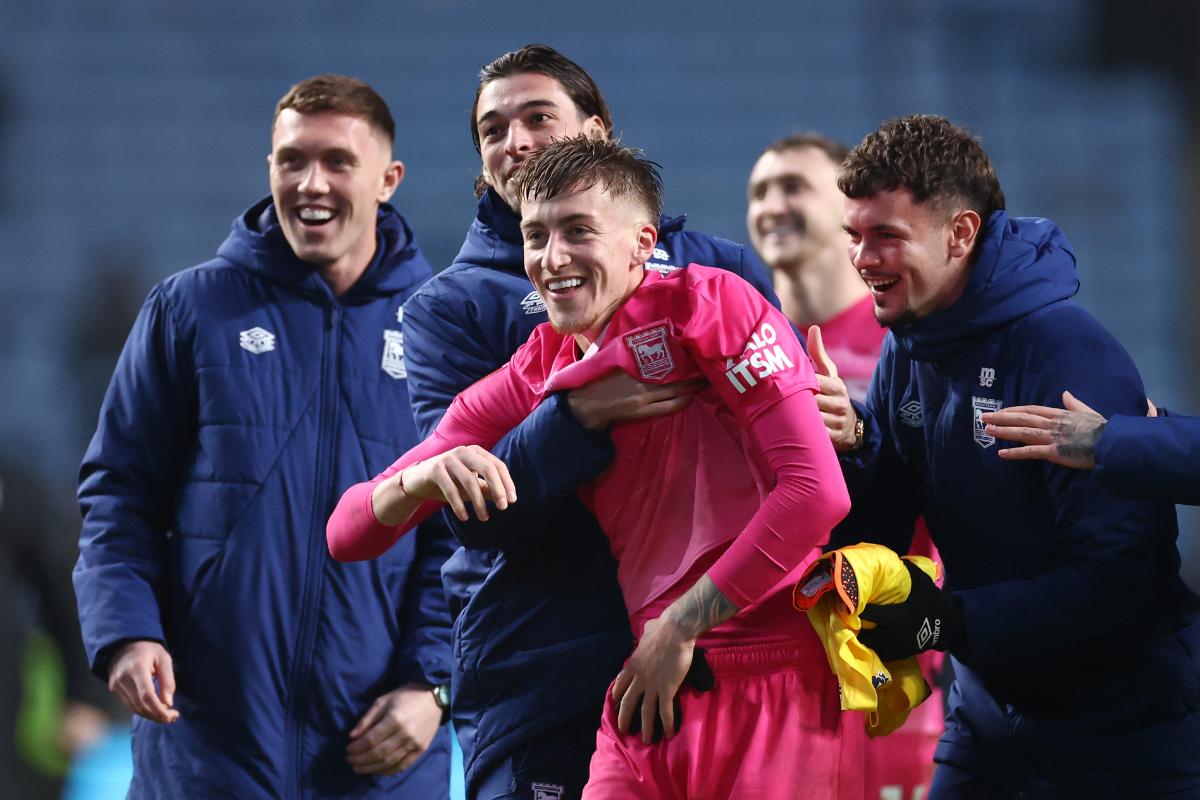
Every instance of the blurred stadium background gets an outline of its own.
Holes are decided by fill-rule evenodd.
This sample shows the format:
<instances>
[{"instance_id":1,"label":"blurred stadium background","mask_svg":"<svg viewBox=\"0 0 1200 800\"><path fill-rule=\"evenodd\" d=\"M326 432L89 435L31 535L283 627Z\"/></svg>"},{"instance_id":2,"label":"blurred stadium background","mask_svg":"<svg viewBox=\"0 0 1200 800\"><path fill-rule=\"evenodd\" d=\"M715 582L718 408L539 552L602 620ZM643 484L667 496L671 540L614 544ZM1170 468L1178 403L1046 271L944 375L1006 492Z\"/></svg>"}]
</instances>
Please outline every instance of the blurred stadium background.
<instances>
[{"instance_id":1,"label":"blurred stadium background","mask_svg":"<svg viewBox=\"0 0 1200 800\"><path fill-rule=\"evenodd\" d=\"M74 475L117 353L143 297L154 281L212 256L235 215L267 191L265 159L273 104L294 81L321 72L349 73L372 83L390 103L398 124L397 153L409 170L394 202L406 214L435 268L449 264L475 211L471 185L479 164L467 131L477 69L502 52L536 40L556 46L591 71L607 94L620 136L664 165L669 212L688 212L692 227L744 241L745 183L761 147L790 131L812 128L854 144L886 117L915 112L942 113L975 129L995 161L1013 213L1055 218L1076 246L1083 283L1081 301L1117 334L1141 368L1150 395L1159 405L1200 413L1197 234L1200 6L1191 0L891 0L648 3L620 0L585 5L455 0L259 3L54 0L45 4L0 0L0 386L0 459L43 483L48 532L70 544L78 532L70 510ZM18 558L0 554L14 565L0 584L0 608L15 619L18 641L5 641L3 677L25 674L13 687L23 712L18 730L0 732L35 772L61 777L67 762L56 752L62 676L72 674L71 647L27 632L54 628L43 620L54 603ZM1185 573L1200 584L1200 526L1194 510L1183 509ZM42 783L46 797L60 791L53 778ZM77 777L69 796L88 796ZM49 569L70 570L70 557Z\"/></svg>"}]
</instances>

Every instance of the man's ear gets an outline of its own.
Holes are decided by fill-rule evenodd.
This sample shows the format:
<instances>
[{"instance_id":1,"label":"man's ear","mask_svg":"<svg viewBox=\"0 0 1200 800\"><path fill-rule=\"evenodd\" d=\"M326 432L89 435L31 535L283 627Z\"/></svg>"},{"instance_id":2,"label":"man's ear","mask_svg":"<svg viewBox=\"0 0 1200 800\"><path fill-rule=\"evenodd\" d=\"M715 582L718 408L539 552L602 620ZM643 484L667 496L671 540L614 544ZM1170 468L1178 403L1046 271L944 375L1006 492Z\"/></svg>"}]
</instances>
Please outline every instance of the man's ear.
<instances>
[{"instance_id":1,"label":"man's ear","mask_svg":"<svg viewBox=\"0 0 1200 800\"><path fill-rule=\"evenodd\" d=\"M397 160L389 163L385 169L383 180L377 199L381 203L387 202L392 196L402 181L405 173L405 168L402 162Z\"/></svg>"},{"instance_id":2,"label":"man's ear","mask_svg":"<svg viewBox=\"0 0 1200 800\"><path fill-rule=\"evenodd\" d=\"M609 133L600 117L596 115L594 115L584 120L581 130L581 134L592 140L599 141L609 139Z\"/></svg>"},{"instance_id":3,"label":"man's ear","mask_svg":"<svg viewBox=\"0 0 1200 800\"><path fill-rule=\"evenodd\" d=\"M949 247L948 252L952 258L963 258L970 254L981 228L981 219L978 213L973 210L967 209L956 212L951 218L948 224Z\"/></svg>"},{"instance_id":4,"label":"man's ear","mask_svg":"<svg viewBox=\"0 0 1200 800\"><path fill-rule=\"evenodd\" d=\"M640 268L652 255L658 239L656 226L648 223L642 223L638 229L632 264Z\"/></svg>"}]
</instances>

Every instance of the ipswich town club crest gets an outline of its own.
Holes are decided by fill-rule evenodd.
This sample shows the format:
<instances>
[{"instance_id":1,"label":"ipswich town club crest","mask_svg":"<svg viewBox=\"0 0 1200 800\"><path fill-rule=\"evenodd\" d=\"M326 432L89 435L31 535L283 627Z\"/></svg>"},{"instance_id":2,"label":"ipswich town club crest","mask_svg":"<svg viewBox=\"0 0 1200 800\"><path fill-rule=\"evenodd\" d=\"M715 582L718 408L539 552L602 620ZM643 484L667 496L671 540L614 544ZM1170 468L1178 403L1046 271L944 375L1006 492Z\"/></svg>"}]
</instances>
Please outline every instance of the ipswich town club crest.
<instances>
[{"instance_id":1,"label":"ipswich town club crest","mask_svg":"<svg viewBox=\"0 0 1200 800\"><path fill-rule=\"evenodd\" d=\"M668 346L666 325L660 325L647 330L625 336L625 342L633 354L641 376L648 380L661 379L672 371L675 366Z\"/></svg>"},{"instance_id":2,"label":"ipswich town club crest","mask_svg":"<svg viewBox=\"0 0 1200 800\"><path fill-rule=\"evenodd\" d=\"M394 379L401 379L406 377L406 370L404 359L403 339L401 331L386 329L383 335L384 343L381 364L382 371Z\"/></svg>"},{"instance_id":3,"label":"ipswich town club crest","mask_svg":"<svg viewBox=\"0 0 1200 800\"><path fill-rule=\"evenodd\" d=\"M973 418L973 437L977 444L984 448L988 448L995 444L996 438L985 433L985 425L982 419L982 414L998 411L1003 407L1002 401L985 397L972 396Z\"/></svg>"}]
</instances>

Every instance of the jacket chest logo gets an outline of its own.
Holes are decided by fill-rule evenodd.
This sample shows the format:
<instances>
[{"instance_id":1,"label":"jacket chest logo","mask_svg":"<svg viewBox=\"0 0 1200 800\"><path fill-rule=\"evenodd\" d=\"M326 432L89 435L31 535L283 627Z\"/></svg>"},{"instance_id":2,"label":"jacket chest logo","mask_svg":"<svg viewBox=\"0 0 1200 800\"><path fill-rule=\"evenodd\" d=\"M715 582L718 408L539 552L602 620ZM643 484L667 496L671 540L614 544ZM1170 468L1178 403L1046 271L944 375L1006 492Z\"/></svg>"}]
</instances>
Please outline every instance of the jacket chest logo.
<instances>
[{"instance_id":1,"label":"jacket chest logo","mask_svg":"<svg viewBox=\"0 0 1200 800\"><path fill-rule=\"evenodd\" d=\"M402 331L388 329L383 332L383 347L381 367L382 371L394 379L401 379L406 378L406 370L404 362L404 352Z\"/></svg>"},{"instance_id":2,"label":"jacket chest logo","mask_svg":"<svg viewBox=\"0 0 1200 800\"><path fill-rule=\"evenodd\" d=\"M900 406L898 410L898 415L901 422L911 427L918 428L922 427L923 421L923 414L921 404L919 400L913 399Z\"/></svg>"},{"instance_id":3,"label":"jacket chest logo","mask_svg":"<svg viewBox=\"0 0 1200 800\"><path fill-rule=\"evenodd\" d=\"M276 344L276 339L275 335L261 327L255 327L239 332L239 346L249 352L256 355L275 350Z\"/></svg>"},{"instance_id":4,"label":"jacket chest logo","mask_svg":"<svg viewBox=\"0 0 1200 800\"><path fill-rule=\"evenodd\" d=\"M996 441L995 437L985 433L985 425L982 419L982 414L998 411L1003 407L1003 401L984 397L972 396L973 420L973 438L978 445L985 449L994 445Z\"/></svg>"},{"instance_id":5,"label":"jacket chest logo","mask_svg":"<svg viewBox=\"0 0 1200 800\"><path fill-rule=\"evenodd\" d=\"M664 324L653 328L623 337L625 342L633 354L641 376L649 380L659 379L670 373L675 366L667 341L667 328Z\"/></svg>"},{"instance_id":6,"label":"jacket chest logo","mask_svg":"<svg viewBox=\"0 0 1200 800\"><path fill-rule=\"evenodd\" d=\"M989 388L993 386L996 377L995 368L985 367L981 369L979 380L979 385L982 387Z\"/></svg>"},{"instance_id":7,"label":"jacket chest logo","mask_svg":"<svg viewBox=\"0 0 1200 800\"><path fill-rule=\"evenodd\" d=\"M521 304L523 310L526 315L545 313L547 310L544 301L536 290L530 292L522 299Z\"/></svg>"}]
</instances>

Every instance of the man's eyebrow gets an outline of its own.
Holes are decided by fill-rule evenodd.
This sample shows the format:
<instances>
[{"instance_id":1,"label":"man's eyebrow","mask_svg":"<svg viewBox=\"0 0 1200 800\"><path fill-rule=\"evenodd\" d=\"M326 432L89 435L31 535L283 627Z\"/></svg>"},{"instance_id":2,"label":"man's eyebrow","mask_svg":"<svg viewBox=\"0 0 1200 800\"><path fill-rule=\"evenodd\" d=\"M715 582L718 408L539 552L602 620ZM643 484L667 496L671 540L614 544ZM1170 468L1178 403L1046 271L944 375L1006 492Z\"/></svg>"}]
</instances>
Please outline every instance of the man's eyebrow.
<instances>
[{"instance_id":1,"label":"man's eyebrow","mask_svg":"<svg viewBox=\"0 0 1200 800\"><path fill-rule=\"evenodd\" d=\"M907 233L908 228L891 223L883 223L872 225L865 228L868 232L884 232ZM852 234L860 230L849 225L843 222L842 227L845 232Z\"/></svg>"},{"instance_id":2,"label":"man's eyebrow","mask_svg":"<svg viewBox=\"0 0 1200 800\"><path fill-rule=\"evenodd\" d=\"M563 226L581 222L590 223L594 221L594 215L587 212L577 212L556 220L554 224ZM533 227L545 227L544 223L535 220L523 219L520 224L521 229L523 230Z\"/></svg>"},{"instance_id":3,"label":"man's eyebrow","mask_svg":"<svg viewBox=\"0 0 1200 800\"><path fill-rule=\"evenodd\" d=\"M558 104L550 99L537 98L524 102L517 107L517 112L522 112L527 111L532 108L545 107L557 108ZM501 116L498 110L491 109L479 116L477 123L477 127L493 118Z\"/></svg>"}]
</instances>

